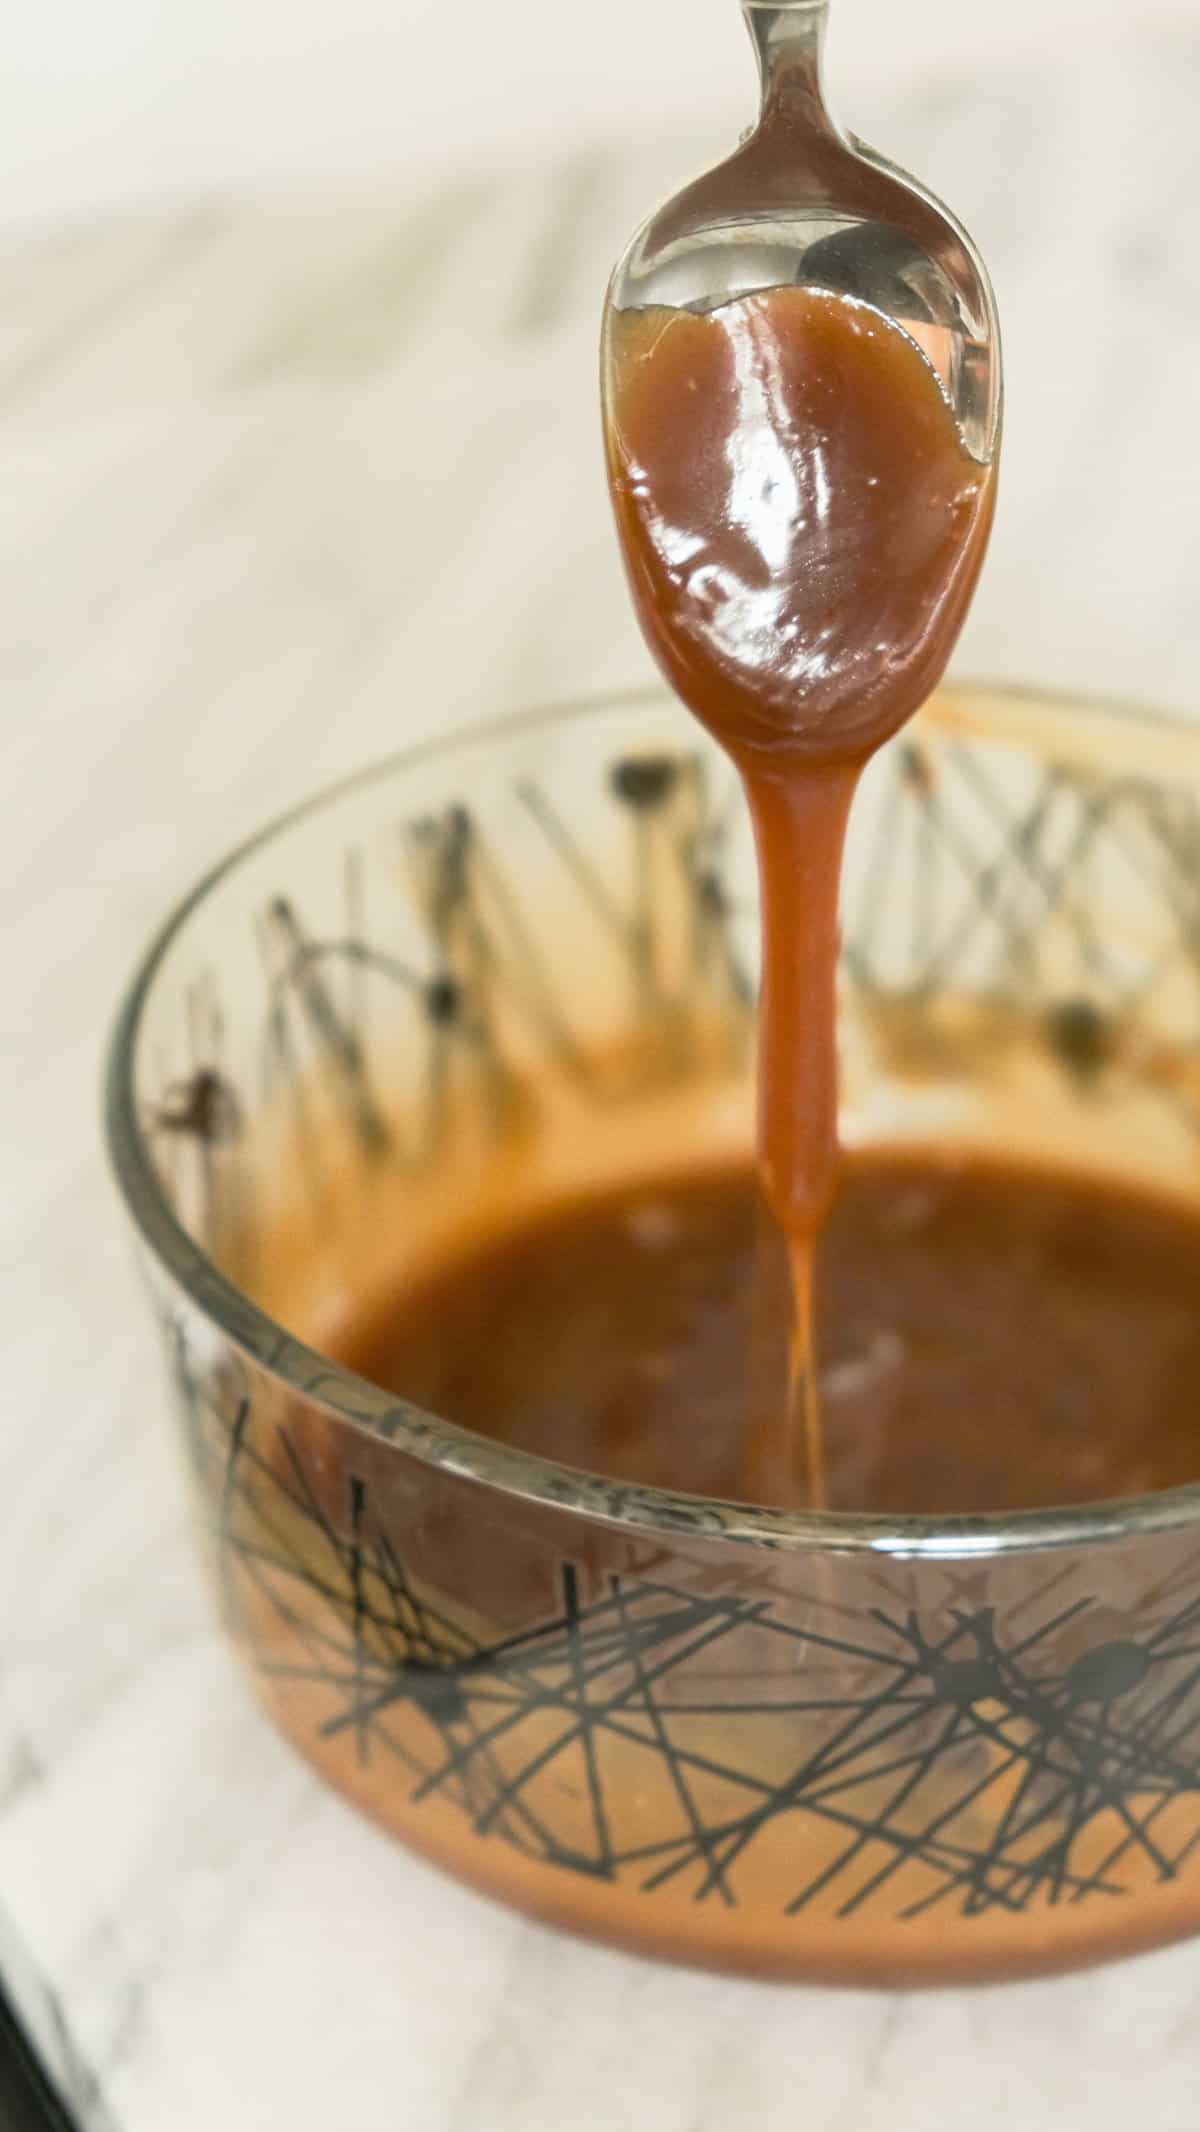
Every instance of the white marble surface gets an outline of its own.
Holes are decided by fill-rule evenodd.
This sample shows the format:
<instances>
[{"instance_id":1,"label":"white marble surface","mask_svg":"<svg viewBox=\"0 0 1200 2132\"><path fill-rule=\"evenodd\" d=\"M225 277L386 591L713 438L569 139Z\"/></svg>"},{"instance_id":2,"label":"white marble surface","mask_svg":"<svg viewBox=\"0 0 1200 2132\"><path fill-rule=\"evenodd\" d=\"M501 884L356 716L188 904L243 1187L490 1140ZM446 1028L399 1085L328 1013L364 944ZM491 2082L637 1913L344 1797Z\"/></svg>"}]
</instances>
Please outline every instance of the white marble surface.
<instances>
[{"instance_id":1,"label":"white marble surface","mask_svg":"<svg viewBox=\"0 0 1200 2132\"><path fill-rule=\"evenodd\" d=\"M571 152L582 138L606 141L626 154L661 131L668 108L720 143L742 123L746 72L738 0L338 0L172 0L56 0L0 12L0 225L24 213L48 219L205 195L214 187L320 193L346 182L402 189L415 170ZM1132 46L1156 53L1195 34L1195 0L1008 0L964 5L960 0L832 0L830 77L867 138L895 96L895 83L929 82L939 93L986 75L1001 84L1032 65L1070 82L1083 55L1124 76Z\"/></svg>"},{"instance_id":2,"label":"white marble surface","mask_svg":"<svg viewBox=\"0 0 1200 2132\"><path fill-rule=\"evenodd\" d=\"M4 792L3 1302L6 1399L0 1449L0 1895L18 1989L58 2048L84 2116L122 2132L681 2132L886 2132L1077 2132L1135 2121L1144 2132L1194 2132L1200 2089L1200 1948L1182 1949L1078 1981L914 1998L770 1989L648 1966L560 1939L490 1908L396 1851L316 1787L256 1717L215 1635L192 1563L156 1357L97 1143L96 1086L102 1040L120 984L153 919L206 858L255 820L329 773L467 712L639 677L645 665L625 610L601 486L593 404L595 310L604 267L638 209L690 161L687 142L635 166L586 153L555 175L467 182L406 212L375 200L271 215L232 203L168 221L96 223L0 246ZM972 221L994 264L1009 333L1010 417L1002 519L963 662L986 675L1086 682L1191 709L1200 698L1200 619L1194 532L1200 459L1200 275L1191 208L1200 182L1200 35L1084 47L1069 74L930 77L880 100L871 130L943 188Z\"/></svg>"}]
</instances>

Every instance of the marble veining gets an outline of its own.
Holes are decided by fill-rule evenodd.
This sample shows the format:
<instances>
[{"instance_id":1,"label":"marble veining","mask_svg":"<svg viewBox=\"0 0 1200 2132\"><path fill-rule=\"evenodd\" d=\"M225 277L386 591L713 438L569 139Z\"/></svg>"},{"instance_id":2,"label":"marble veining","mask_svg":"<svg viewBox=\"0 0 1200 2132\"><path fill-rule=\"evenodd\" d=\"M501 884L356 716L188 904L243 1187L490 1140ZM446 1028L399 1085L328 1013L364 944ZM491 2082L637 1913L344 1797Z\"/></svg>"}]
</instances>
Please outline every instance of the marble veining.
<instances>
[{"instance_id":1,"label":"marble veining","mask_svg":"<svg viewBox=\"0 0 1200 2132\"><path fill-rule=\"evenodd\" d=\"M1200 2067L1200 1948L1053 1983L911 1998L799 1992L660 1968L561 1939L489 1907L391 1846L315 1785L256 1715L217 1638L192 1560L157 1360L97 1141L99 1048L120 987L151 923L201 866L244 829L331 773L463 717L644 676L610 532L596 435L594 339L601 279L635 217L698 159L685 140L620 163L585 148L569 170L462 180L430 199L269 210L233 201L0 243L0 400L7 508L0 521L5 832L4 1261L6 1379L0 1661L0 1958L90 2132L525 2132L930 2131L1144 2126L1147 2132L1193 2132ZM936 182L968 216L996 270L1009 354L1009 426L997 546L960 664L984 676L1074 682L1155 698L1185 716L1200 698L1200 606L1193 587L1195 452L1200 426L1200 291L1190 210L1200 176L1195 110L1200 44L1186 32L1084 52L1069 80L1004 74L900 84L863 129Z\"/></svg>"}]
</instances>

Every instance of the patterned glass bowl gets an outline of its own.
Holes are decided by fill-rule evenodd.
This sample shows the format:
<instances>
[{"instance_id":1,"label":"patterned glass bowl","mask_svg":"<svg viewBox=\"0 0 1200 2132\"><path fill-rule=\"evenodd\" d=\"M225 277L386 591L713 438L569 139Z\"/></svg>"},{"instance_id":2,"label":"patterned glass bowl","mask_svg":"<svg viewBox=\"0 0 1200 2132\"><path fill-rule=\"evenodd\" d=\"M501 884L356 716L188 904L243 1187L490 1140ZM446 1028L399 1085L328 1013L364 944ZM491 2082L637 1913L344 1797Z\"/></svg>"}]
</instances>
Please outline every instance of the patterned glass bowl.
<instances>
[{"instance_id":1,"label":"patterned glass bowl","mask_svg":"<svg viewBox=\"0 0 1200 2132\"><path fill-rule=\"evenodd\" d=\"M1100 1958L1190 1932L1200 1921L1200 1488L1058 1512L946 1520L777 1514L608 1481L497 1445L379 1391L321 1356L340 1301L445 1246L500 1205L751 1137L756 882L745 820L724 758L655 695L532 716L385 764L301 808L219 866L168 922L141 966L116 1028L108 1084L108 1136L165 1344L205 1550L229 1629L269 1716L330 1783L406 1841L485 1890L547 1918L651 1951L785 1976L884 1983L1011 1974ZM841 1018L844 1134L860 1143L928 1137L1058 1158L1200 1194L1200 749L1179 729L1140 714L1002 693L945 695L871 770L855 817L845 883Z\"/></svg>"}]
</instances>

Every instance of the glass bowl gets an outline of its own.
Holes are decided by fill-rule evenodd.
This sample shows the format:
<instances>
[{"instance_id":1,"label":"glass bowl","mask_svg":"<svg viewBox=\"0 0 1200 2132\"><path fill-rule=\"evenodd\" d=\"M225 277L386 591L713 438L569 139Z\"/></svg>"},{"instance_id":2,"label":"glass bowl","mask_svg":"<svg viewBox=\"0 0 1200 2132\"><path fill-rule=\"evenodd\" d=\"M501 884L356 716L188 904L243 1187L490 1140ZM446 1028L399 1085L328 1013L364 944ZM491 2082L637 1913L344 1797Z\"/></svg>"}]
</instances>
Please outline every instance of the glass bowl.
<instances>
[{"instance_id":1,"label":"glass bowl","mask_svg":"<svg viewBox=\"0 0 1200 2132\"><path fill-rule=\"evenodd\" d=\"M377 1390L322 1355L343 1304L469 1238L493 1213L670 1162L752 1146L756 893L752 848L732 770L708 740L659 694L535 714L399 757L302 806L212 871L154 940L120 1013L107 1076L108 1139L163 1337L205 1553L230 1633L270 1718L330 1784L406 1842L487 1892L545 1918L650 1952L786 1977L887 1984L1007 1975L1095 1960L1191 1932L1200 1912L1200 1488L1029 1515L907 1519L775 1512L617 1482L502 1446ZM1200 751L1185 731L1138 712L1001 692L946 692L867 773L847 853L841 976L842 1132L850 1144L935 1141L1061 1161L1200 1198Z\"/></svg>"}]
</instances>

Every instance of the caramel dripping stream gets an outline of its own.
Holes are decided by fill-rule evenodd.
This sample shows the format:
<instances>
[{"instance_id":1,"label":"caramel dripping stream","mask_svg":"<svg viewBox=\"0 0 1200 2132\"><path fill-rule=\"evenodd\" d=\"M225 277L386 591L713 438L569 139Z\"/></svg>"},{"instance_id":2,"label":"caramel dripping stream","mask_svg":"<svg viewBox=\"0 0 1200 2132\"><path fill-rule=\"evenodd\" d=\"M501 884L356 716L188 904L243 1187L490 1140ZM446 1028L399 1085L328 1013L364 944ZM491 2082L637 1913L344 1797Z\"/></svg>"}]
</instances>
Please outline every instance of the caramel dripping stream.
<instances>
[{"instance_id":1,"label":"caramel dripping stream","mask_svg":"<svg viewBox=\"0 0 1200 2132\"><path fill-rule=\"evenodd\" d=\"M791 1296L785 1398L749 1415L742 1465L742 1484L749 1498L790 1507L826 1508L825 1465L814 1320L814 1273L819 1232L836 1190L838 1163L837 1114L836 974L839 942L837 909L845 835L862 764L857 761L819 764L794 761L769 770L744 762L739 765L750 806L759 864L764 953L759 1029L758 1161L765 1199L784 1236Z\"/></svg>"}]
</instances>

